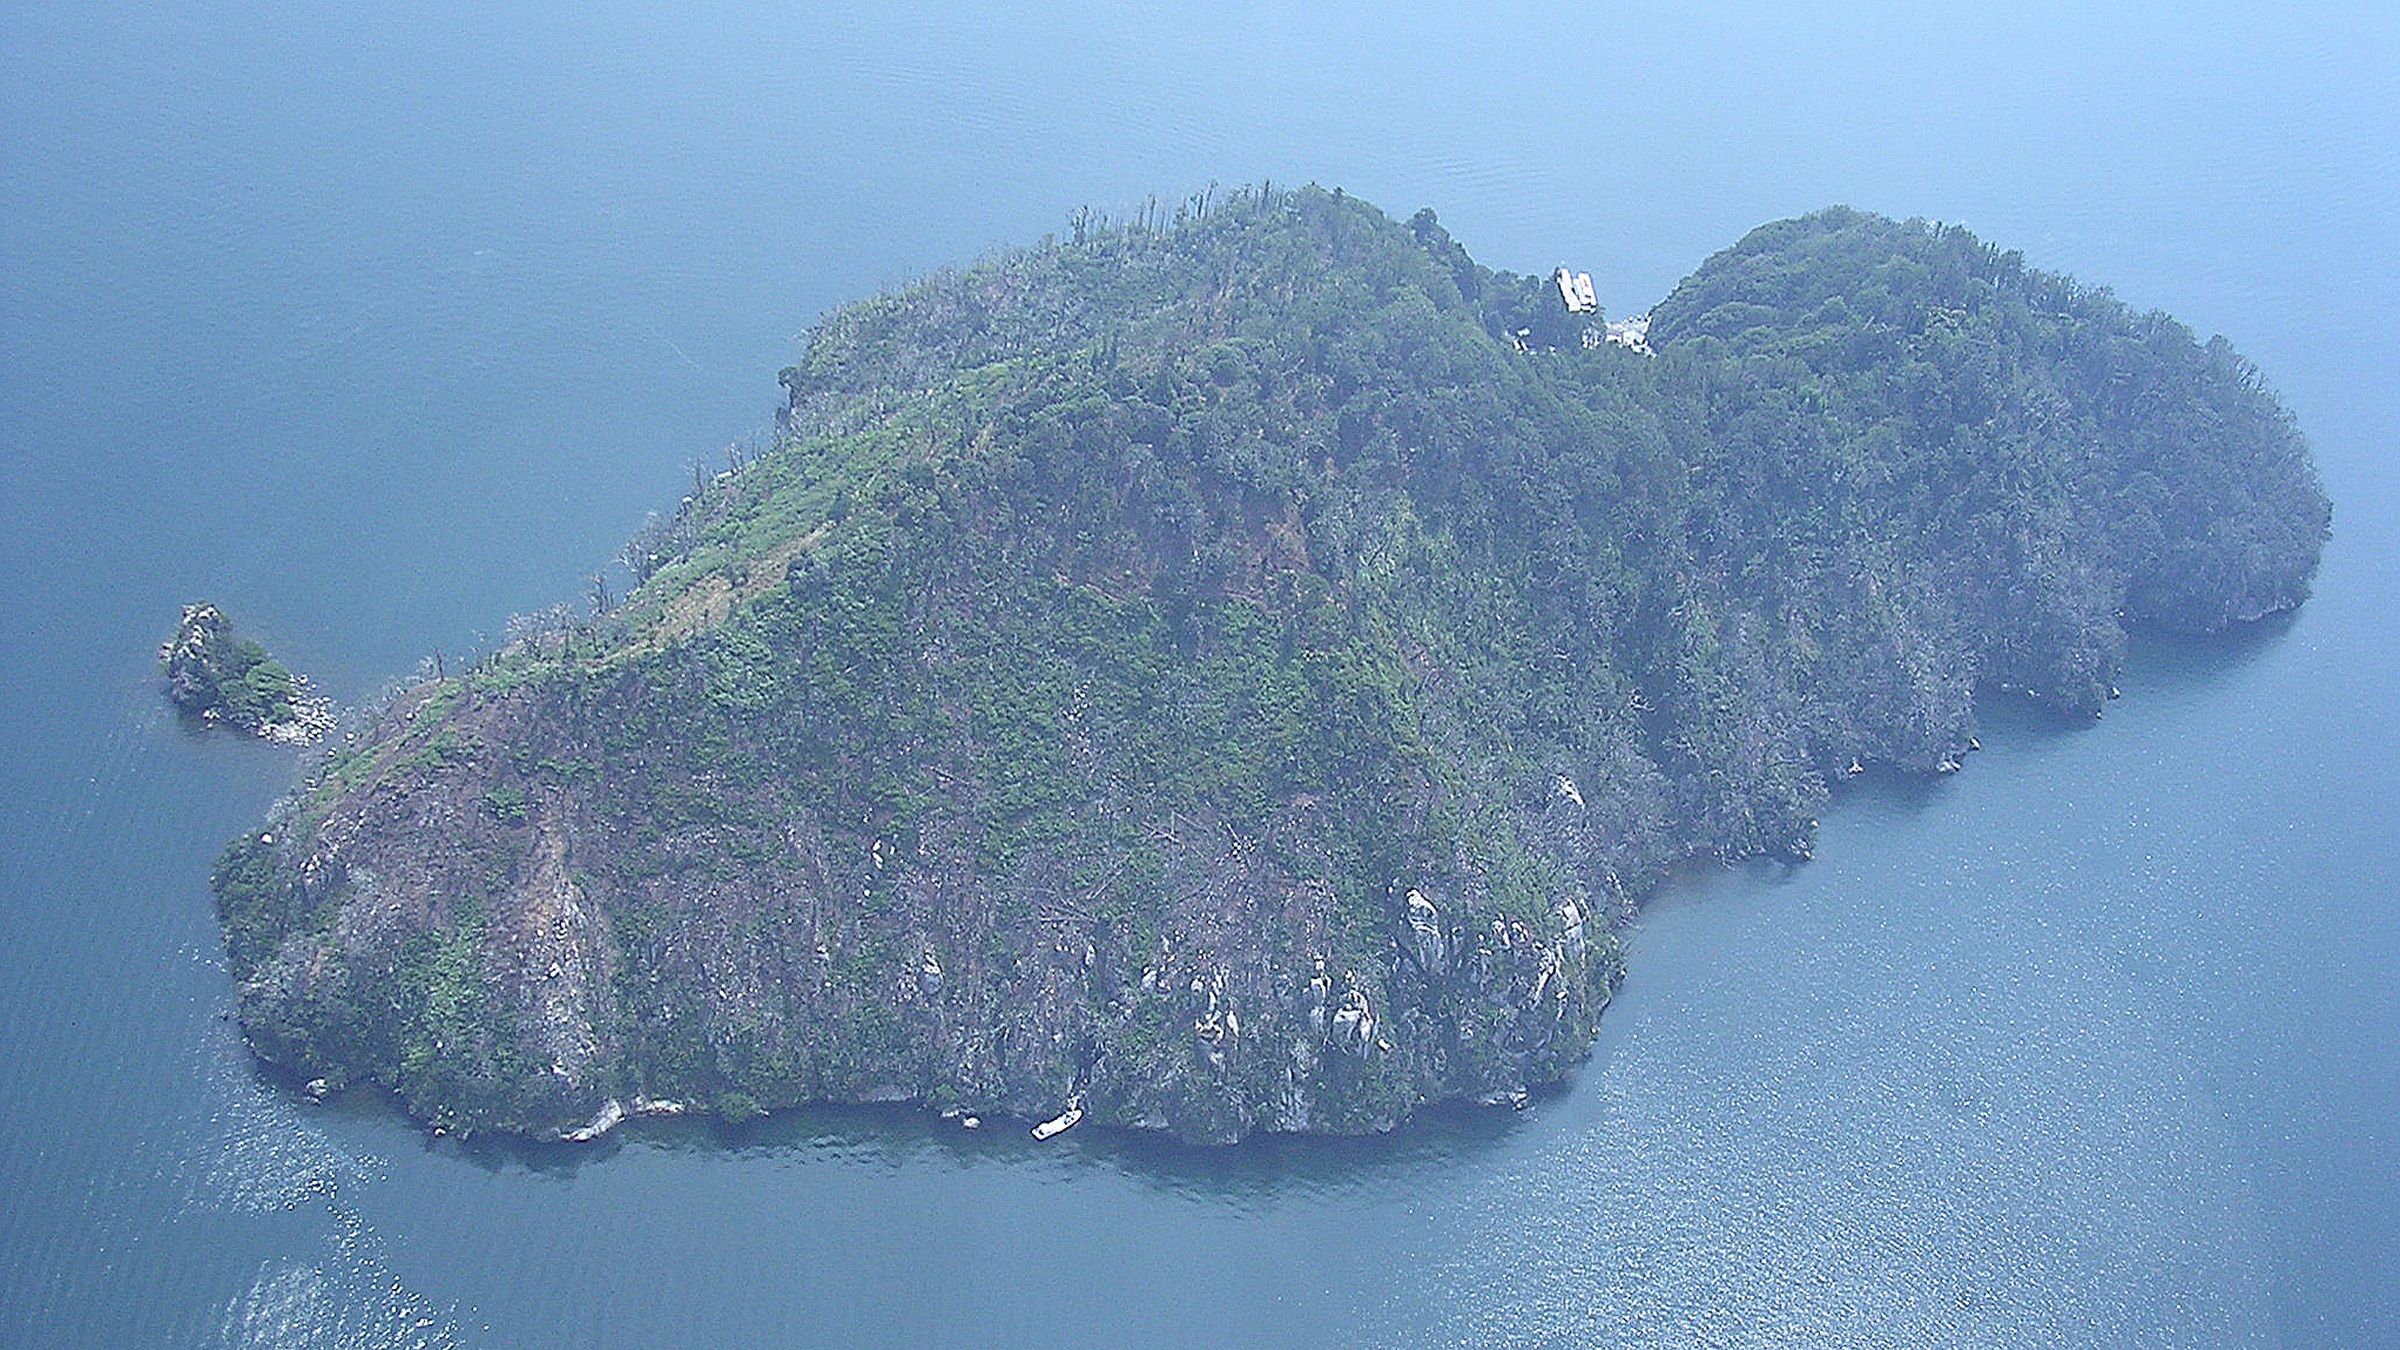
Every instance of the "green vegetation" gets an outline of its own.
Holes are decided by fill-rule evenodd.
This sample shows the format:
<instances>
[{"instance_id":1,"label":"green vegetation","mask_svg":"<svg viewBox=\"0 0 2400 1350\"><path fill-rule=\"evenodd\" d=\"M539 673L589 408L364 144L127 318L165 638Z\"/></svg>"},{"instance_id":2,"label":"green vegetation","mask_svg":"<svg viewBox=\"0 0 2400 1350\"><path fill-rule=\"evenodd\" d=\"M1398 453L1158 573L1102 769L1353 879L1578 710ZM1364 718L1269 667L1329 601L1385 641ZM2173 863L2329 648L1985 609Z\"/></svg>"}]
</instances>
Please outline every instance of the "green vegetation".
<instances>
[{"instance_id":1,"label":"green vegetation","mask_svg":"<svg viewBox=\"0 0 2400 1350\"><path fill-rule=\"evenodd\" d=\"M484 806L496 819L509 824L523 824L527 817L527 800L525 788L511 784L492 788L484 794Z\"/></svg>"},{"instance_id":2,"label":"green vegetation","mask_svg":"<svg viewBox=\"0 0 2400 1350\"><path fill-rule=\"evenodd\" d=\"M385 1081L420 1115L452 1125L551 1129L640 1092L742 1115L803 1100L905 1098L1042 1115L1078 1094L1095 1117L1226 1140L1255 1129L1382 1130L1430 1099L1512 1096L1573 1066L1622 970L1611 926L1667 864L1695 853L1806 855L1831 775L1862 759L1930 772L1971 747L1977 690L2006 687L2083 714L2109 697L2130 621L2208 630L2301 602L2328 512L2292 422L2238 355L1952 230L1834 210L1765 227L1706 264L1654 313L1648 355L1588 340L1546 281L1477 267L1427 211L1400 225L1337 192L1258 190L1050 242L839 311L810 335L774 445L710 478L627 547L641 585L621 606L404 697L293 809L282 845L236 844L218 876L247 1028L269 1058Z\"/></svg>"},{"instance_id":3,"label":"green vegetation","mask_svg":"<svg viewBox=\"0 0 2400 1350\"><path fill-rule=\"evenodd\" d=\"M294 931L306 927L306 906L300 885L279 866L271 834L245 836L226 848L212 871L211 882L224 931L229 964L236 979L245 979L273 954L277 946Z\"/></svg>"}]
</instances>

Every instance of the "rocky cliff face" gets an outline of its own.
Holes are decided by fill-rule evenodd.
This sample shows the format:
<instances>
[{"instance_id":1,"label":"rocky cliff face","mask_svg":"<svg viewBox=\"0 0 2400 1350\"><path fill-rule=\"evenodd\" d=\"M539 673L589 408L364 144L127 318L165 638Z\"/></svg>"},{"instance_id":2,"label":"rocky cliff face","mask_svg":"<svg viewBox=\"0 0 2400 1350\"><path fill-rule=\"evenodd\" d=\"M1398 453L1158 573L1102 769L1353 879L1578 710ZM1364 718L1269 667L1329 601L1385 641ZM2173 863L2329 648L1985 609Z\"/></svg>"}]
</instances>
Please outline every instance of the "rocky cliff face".
<instances>
[{"instance_id":1,"label":"rocky cliff face","mask_svg":"<svg viewBox=\"0 0 2400 1350\"><path fill-rule=\"evenodd\" d=\"M444 1127L570 1132L617 1102L665 1098L735 1116L798 1100L911 1101L1040 1119L1077 1100L1090 1118L1225 1142L1257 1130L1363 1132L1389 1128L1427 1100L1515 1100L1577 1061L1622 970L1611 926L1628 912L1622 893L1568 879L1527 906L1462 869L1424 869L1365 908L1402 916L1387 932L1343 934L1327 805L1303 793L1244 826L1218 811L1153 810L1138 802L1093 803L1096 832L1137 845L1087 851L1070 838L996 874L951 821L903 831L695 774L706 810L672 822L545 764L613 762L604 739L559 734L592 709L537 692L456 695L446 708L423 690L398 702L355 772L372 782L320 818L290 817L229 851L219 890L247 897L232 875L249 864L308 940L276 942L245 974L241 1017L262 1056L314 1077L366 1076L398 1086L411 1110ZM1525 824L1564 851L1592 844L1588 812L1561 795L1528 812ZM411 720L439 717L444 750L412 753ZM645 692L614 688L602 705L630 718Z\"/></svg>"},{"instance_id":2,"label":"rocky cliff face","mask_svg":"<svg viewBox=\"0 0 2400 1350\"><path fill-rule=\"evenodd\" d=\"M733 1118L794 1100L902 1100L1040 1118L1077 1099L1092 1119L1225 1142L1256 1130L1378 1132L1430 1100L1512 1100L1577 1063L1622 970L1612 927L1631 911L1604 871L1598 895L1570 871L1535 896L1500 896L1474 867L1420 865L1348 909L1337 892L1337 809L1304 792L1249 820L1131 800L1092 802L1086 827L1109 847L1064 838L996 871L962 818L895 829L873 809L828 813L777 788L673 766L697 810L664 820L656 802L599 788L601 773L643 774L584 728L661 718L649 686L629 679L602 692L419 692L399 701L348 772L373 784L234 845L218 882L231 918L251 918L237 874L247 864L284 924L311 936L264 943L242 986L242 1020L262 1056L311 1076L367 1076L400 1087L409 1109L443 1126L572 1131L616 1100L689 1100ZM1603 867L1589 811L1553 794L1524 813L1524 828L1562 855Z\"/></svg>"},{"instance_id":3,"label":"rocky cliff face","mask_svg":"<svg viewBox=\"0 0 2400 1350\"><path fill-rule=\"evenodd\" d=\"M736 1117L804 1100L901 1101L1041 1118L1077 1102L1091 1119L1225 1142L1258 1130L1373 1132L1439 1099L1510 1100L1571 1070L1623 972L1616 935L1662 867L1694 852L1807 854L1829 775L1863 759L1931 771L1971 745L1975 689L2008 682L2069 710L2097 708L2121 658L2123 612L2200 627L2300 600L2325 523L2303 444L2239 359L1953 234L1838 212L1766 230L1705 267L1659 314L1652 350L1527 343L1541 281L1477 269L1425 213L1403 227L1335 193L1247 194L1175 229L1106 229L844 310L813 335L775 448L729 469L628 549L644 584L621 609L526 641L396 700L216 872L244 1027L261 1056L306 1077L381 1083L438 1126L579 1135L665 1102Z\"/></svg>"}]
</instances>

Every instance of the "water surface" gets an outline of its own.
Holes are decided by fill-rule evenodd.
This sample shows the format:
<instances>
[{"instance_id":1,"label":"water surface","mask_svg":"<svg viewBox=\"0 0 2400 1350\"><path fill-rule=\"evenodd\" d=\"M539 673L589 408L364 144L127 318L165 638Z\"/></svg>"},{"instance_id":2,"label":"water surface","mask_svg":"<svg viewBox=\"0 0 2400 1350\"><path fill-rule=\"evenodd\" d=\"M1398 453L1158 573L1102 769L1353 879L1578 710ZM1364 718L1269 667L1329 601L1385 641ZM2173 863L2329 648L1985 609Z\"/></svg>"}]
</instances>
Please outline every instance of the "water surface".
<instances>
[{"instance_id":1,"label":"water surface","mask_svg":"<svg viewBox=\"0 0 2400 1350\"><path fill-rule=\"evenodd\" d=\"M1398 16L1341 4L934 6L315 7L276 0L41 8L12 0L0 14L0 681L12 721L0 802L0 1340L31 1345L414 1346L793 1344L2254 1346L2400 1344L2399 942L2391 913L2400 711L2393 680L2400 283L2400 21L2371 6L2034 7L1962 16L1921 6L1519 7ZM1489 265L1589 268L1609 310L1634 312L1754 223L1831 203L1948 220L2234 340L2272 375L2319 446L2339 532L2312 605L2231 643L2144 643L2107 718L2070 727L1999 707L1965 774L1844 791L1808 866L1705 873L1659 896L1634 935L1633 973L1582 1073L1527 1112L1443 1114L1385 1141L1269 1140L1214 1153L1087 1129L1040 1148L1011 1128L969 1135L910 1113L803 1112L730 1136L693 1123L642 1125L589 1149L460 1151L367 1101L312 1107L255 1076L237 1042L204 879L210 858L291 781L288 752L185 734L157 701L151 654L185 600L209 595L346 700L562 598L728 439L765 423L796 335L827 307L1104 209L1256 179L1336 183L1401 215L1427 204Z\"/></svg>"}]
</instances>

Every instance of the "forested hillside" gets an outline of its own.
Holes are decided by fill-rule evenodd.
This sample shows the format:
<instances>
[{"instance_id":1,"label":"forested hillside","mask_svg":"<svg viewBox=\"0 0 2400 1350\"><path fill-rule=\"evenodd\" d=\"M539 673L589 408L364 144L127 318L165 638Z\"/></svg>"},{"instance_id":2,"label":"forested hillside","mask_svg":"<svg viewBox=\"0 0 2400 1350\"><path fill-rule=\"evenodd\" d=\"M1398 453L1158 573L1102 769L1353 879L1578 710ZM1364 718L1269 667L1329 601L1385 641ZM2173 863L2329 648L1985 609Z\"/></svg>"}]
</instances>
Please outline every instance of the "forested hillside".
<instances>
[{"instance_id":1,"label":"forested hillside","mask_svg":"<svg viewBox=\"0 0 2400 1350\"><path fill-rule=\"evenodd\" d=\"M1648 355L1587 339L1547 281L1479 268L1426 211L1401 224L1342 194L1301 189L1194 199L1172 218L1101 224L836 312L809 336L773 446L706 482L627 549L642 584L627 601L404 694L217 872L244 1025L260 1055L302 1076L379 1083L444 1127L556 1131L667 1100L735 1117L802 1100L899 1100L1042 1117L1076 1100L1096 1119L1227 1141L1255 1130L1384 1130L1429 1100L1514 1098L1576 1063L1622 970L1615 933L1666 864L1697 853L1807 855L1830 777L1858 763L1949 769L1972 743L1976 692L2009 688L2083 714L2109 697L2130 622L2209 630L2301 602L2328 522L2303 440L2240 356L1952 230L1834 210L1764 227L1708 262L1654 312Z\"/></svg>"}]
</instances>

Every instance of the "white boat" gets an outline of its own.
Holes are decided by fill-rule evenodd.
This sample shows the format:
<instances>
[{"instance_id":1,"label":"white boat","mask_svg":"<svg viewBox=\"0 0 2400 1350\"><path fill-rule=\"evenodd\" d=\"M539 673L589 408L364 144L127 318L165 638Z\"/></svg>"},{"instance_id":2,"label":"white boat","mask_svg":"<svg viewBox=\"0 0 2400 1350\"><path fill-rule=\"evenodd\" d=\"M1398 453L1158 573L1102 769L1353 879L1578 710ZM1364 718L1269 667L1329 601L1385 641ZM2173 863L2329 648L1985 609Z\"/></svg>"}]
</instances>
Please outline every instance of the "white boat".
<instances>
[{"instance_id":1,"label":"white boat","mask_svg":"<svg viewBox=\"0 0 2400 1350\"><path fill-rule=\"evenodd\" d=\"M1034 1126L1031 1132L1035 1140L1047 1140L1071 1128L1081 1120L1083 1112L1080 1106L1070 1105L1064 1112L1057 1116Z\"/></svg>"}]
</instances>

